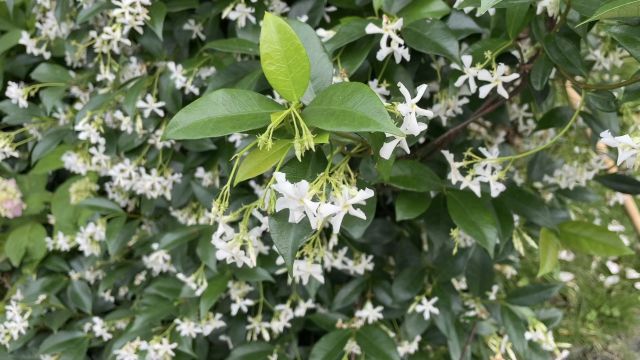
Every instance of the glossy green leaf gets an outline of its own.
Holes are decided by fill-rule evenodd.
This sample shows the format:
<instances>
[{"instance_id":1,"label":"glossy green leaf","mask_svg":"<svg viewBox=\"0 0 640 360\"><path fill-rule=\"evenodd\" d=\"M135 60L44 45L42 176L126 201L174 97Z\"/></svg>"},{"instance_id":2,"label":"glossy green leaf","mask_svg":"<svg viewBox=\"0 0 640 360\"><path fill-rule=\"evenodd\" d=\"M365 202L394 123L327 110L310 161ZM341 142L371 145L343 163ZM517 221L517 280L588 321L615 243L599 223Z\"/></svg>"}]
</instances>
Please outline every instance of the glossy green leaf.
<instances>
[{"instance_id":1,"label":"glossy green leaf","mask_svg":"<svg viewBox=\"0 0 640 360\"><path fill-rule=\"evenodd\" d=\"M446 195L447 197L447 207L452 220L460 229L473 238L492 256L498 239L498 225L493 212L493 207L487 199L483 198L479 198L469 191L448 191Z\"/></svg>"},{"instance_id":2,"label":"glossy green leaf","mask_svg":"<svg viewBox=\"0 0 640 360\"><path fill-rule=\"evenodd\" d=\"M638 61L640 62L640 27L623 24L618 24L604 28L608 33Z\"/></svg>"},{"instance_id":3,"label":"glossy green leaf","mask_svg":"<svg viewBox=\"0 0 640 360\"><path fill-rule=\"evenodd\" d=\"M305 103L311 102L319 92L331 85L333 76L333 64L326 51L322 43L313 29L305 23L295 20L288 20L289 24L295 32L302 43L308 56L310 63L310 80L309 85L301 100Z\"/></svg>"},{"instance_id":4,"label":"glossy green leaf","mask_svg":"<svg viewBox=\"0 0 640 360\"><path fill-rule=\"evenodd\" d=\"M63 353L71 351L83 343L89 341L89 335L82 331L61 331L47 337L40 345L39 349L39 353L42 354Z\"/></svg>"},{"instance_id":5,"label":"glossy green leaf","mask_svg":"<svg viewBox=\"0 0 640 360\"><path fill-rule=\"evenodd\" d=\"M55 83L66 83L71 81L72 77L69 72L66 68L60 65L51 63L41 63L31 72L30 77L35 80L39 82L46 83L50 82Z\"/></svg>"},{"instance_id":6,"label":"glossy green leaf","mask_svg":"<svg viewBox=\"0 0 640 360\"><path fill-rule=\"evenodd\" d=\"M360 18L347 18L343 23L339 25L334 36L325 43L325 46L330 53L332 53L339 48L344 46L361 38L366 35L365 28L370 21Z\"/></svg>"},{"instance_id":7,"label":"glossy green leaf","mask_svg":"<svg viewBox=\"0 0 640 360\"><path fill-rule=\"evenodd\" d=\"M563 36L559 35L553 35L549 34L541 41L546 55L557 65L564 71L570 74L575 75L586 76L586 69L582 57L574 55L580 53L579 44L575 43Z\"/></svg>"},{"instance_id":8,"label":"glossy green leaf","mask_svg":"<svg viewBox=\"0 0 640 360\"><path fill-rule=\"evenodd\" d=\"M583 221L568 221L558 225L559 232L558 237L562 245L571 249L593 255L602 256L614 256L631 255L635 253L625 245L617 234L608 230L606 227Z\"/></svg>"},{"instance_id":9,"label":"glossy green leaf","mask_svg":"<svg viewBox=\"0 0 640 360\"><path fill-rule=\"evenodd\" d=\"M563 285L561 284L533 284L517 288L507 294L506 301L511 304L522 306L531 306L536 305L548 300L552 297L556 295Z\"/></svg>"},{"instance_id":10,"label":"glossy green leaf","mask_svg":"<svg viewBox=\"0 0 640 360\"><path fill-rule=\"evenodd\" d=\"M390 185L403 190L418 192L426 192L440 190L442 187L442 183L439 177L426 165L414 160L399 160L394 164L389 178L387 182Z\"/></svg>"},{"instance_id":11,"label":"glossy green leaf","mask_svg":"<svg viewBox=\"0 0 640 360\"><path fill-rule=\"evenodd\" d=\"M383 104L375 93L365 84L354 82L342 82L330 86L320 93L316 97L303 111L303 118L308 125L329 131L364 132L383 132L402 135L401 131L394 125Z\"/></svg>"},{"instance_id":12,"label":"glossy green leaf","mask_svg":"<svg viewBox=\"0 0 640 360\"><path fill-rule=\"evenodd\" d=\"M427 19L439 19L445 16L451 12L451 10L447 3L441 0L413 0L399 12L398 16L403 18L405 24L410 24L418 20Z\"/></svg>"},{"instance_id":13,"label":"glossy green leaf","mask_svg":"<svg viewBox=\"0 0 640 360\"><path fill-rule=\"evenodd\" d=\"M87 314L91 314L92 308L92 301L93 303L92 293L90 288L85 281L79 280L72 280L67 288L67 295L72 305L76 308Z\"/></svg>"},{"instance_id":14,"label":"glossy green leaf","mask_svg":"<svg viewBox=\"0 0 640 360\"><path fill-rule=\"evenodd\" d=\"M320 338L320 339L313 347L309 356L309 360L340 360L344 353L343 349L351 336L351 332L348 330L334 330Z\"/></svg>"},{"instance_id":15,"label":"glossy green leaf","mask_svg":"<svg viewBox=\"0 0 640 360\"><path fill-rule=\"evenodd\" d=\"M399 221L413 219L425 212L431 203L431 198L428 193L421 193L405 191L399 193L398 197L394 200L396 221Z\"/></svg>"},{"instance_id":16,"label":"glossy green leaf","mask_svg":"<svg viewBox=\"0 0 640 360\"><path fill-rule=\"evenodd\" d=\"M283 98L293 102L300 100L307 89L310 79L310 62L304 47L294 30L281 18L266 12L262 24L260 36L260 58L264 74L271 85Z\"/></svg>"},{"instance_id":17,"label":"glossy green leaf","mask_svg":"<svg viewBox=\"0 0 640 360\"><path fill-rule=\"evenodd\" d=\"M270 121L270 114L283 109L280 105L265 96L248 90L232 89L223 89L206 94L180 110L170 121L165 132L165 137L173 139L197 139L211 137L217 137L259 128L266 126Z\"/></svg>"},{"instance_id":18,"label":"glossy green leaf","mask_svg":"<svg viewBox=\"0 0 640 360\"><path fill-rule=\"evenodd\" d=\"M262 360L267 358L273 351L273 345L263 342L249 342L234 347L230 354L226 360Z\"/></svg>"},{"instance_id":19,"label":"glossy green leaf","mask_svg":"<svg viewBox=\"0 0 640 360\"><path fill-rule=\"evenodd\" d=\"M566 125L574 114L574 110L573 110L568 106L561 106L552 109L546 112L543 116L538 122L536 127L536 131L541 130L553 128L560 128Z\"/></svg>"},{"instance_id":20,"label":"glossy green leaf","mask_svg":"<svg viewBox=\"0 0 640 360\"><path fill-rule=\"evenodd\" d=\"M167 9L165 4L161 1L155 1L149 8L149 14L150 18L147 23L148 25L158 37L159 39L163 40L163 27L165 18L167 13Z\"/></svg>"},{"instance_id":21,"label":"glossy green leaf","mask_svg":"<svg viewBox=\"0 0 640 360\"><path fill-rule=\"evenodd\" d=\"M537 276L539 277L548 273L554 270L558 263L558 256L561 249L559 240L553 231L543 227L540 231L539 245L539 270Z\"/></svg>"},{"instance_id":22,"label":"glossy green leaf","mask_svg":"<svg viewBox=\"0 0 640 360\"><path fill-rule=\"evenodd\" d=\"M588 19L577 25L579 26L592 21L604 19L615 18L636 17L640 17L640 0L613 0L603 5Z\"/></svg>"},{"instance_id":23,"label":"glossy green leaf","mask_svg":"<svg viewBox=\"0 0 640 360\"><path fill-rule=\"evenodd\" d=\"M0 55L14 46L17 45L19 40L21 36L22 30L16 29L17 30L12 30L4 34L0 38Z\"/></svg>"},{"instance_id":24,"label":"glossy green leaf","mask_svg":"<svg viewBox=\"0 0 640 360\"><path fill-rule=\"evenodd\" d=\"M376 326L370 325L360 328L356 333L356 341L361 348L367 359L382 360L400 360L400 357L397 351L395 343L384 330Z\"/></svg>"},{"instance_id":25,"label":"glossy green leaf","mask_svg":"<svg viewBox=\"0 0 640 360\"><path fill-rule=\"evenodd\" d=\"M423 21L419 20L408 25L402 30L402 35L406 42L411 48L427 54L440 55L447 58L453 62L459 62L459 45L455 36L444 22L437 20L431 20Z\"/></svg>"},{"instance_id":26,"label":"glossy green leaf","mask_svg":"<svg viewBox=\"0 0 640 360\"><path fill-rule=\"evenodd\" d=\"M225 52L231 53L235 53L251 55L259 55L259 48L258 44L248 40L240 38L225 38L223 39L219 39L208 42L203 47L204 50L209 49Z\"/></svg>"},{"instance_id":27,"label":"glossy green leaf","mask_svg":"<svg viewBox=\"0 0 640 360\"><path fill-rule=\"evenodd\" d=\"M290 223L288 220L289 215L287 210L283 210L269 217L269 227L271 237L278 252L283 258L290 272L298 250L311 234L312 230L308 220L304 219L299 223Z\"/></svg>"},{"instance_id":28,"label":"glossy green leaf","mask_svg":"<svg viewBox=\"0 0 640 360\"><path fill-rule=\"evenodd\" d=\"M234 185L235 185L245 180L253 178L268 171L285 157L292 146L292 140L286 139L279 139L274 141L272 146L268 150L266 147L262 149L256 148L249 152L243 160L238 168L236 176L234 180Z\"/></svg>"},{"instance_id":29,"label":"glossy green leaf","mask_svg":"<svg viewBox=\"0 0 640 360\"><path fill-rule=\"evenodd\" d=\"M511 40L516 39L522 30L526 27L530 6L530 4L520 4L506 8L506 20L507 32Z\"/></svg>"},{"instance_id":30,"label":"glossy green leaf","mask_svg":"<svg viewBox=\"0 0 640 360\"><path fill-rule=\"evenodd\" d=\"M627 194L634 195L640 194L640 181L630 176L625 175L621 174L607 174L605 175L601 175L594 178L596 181L609 188L618 192Z\"/></svg>"}]
</instances>

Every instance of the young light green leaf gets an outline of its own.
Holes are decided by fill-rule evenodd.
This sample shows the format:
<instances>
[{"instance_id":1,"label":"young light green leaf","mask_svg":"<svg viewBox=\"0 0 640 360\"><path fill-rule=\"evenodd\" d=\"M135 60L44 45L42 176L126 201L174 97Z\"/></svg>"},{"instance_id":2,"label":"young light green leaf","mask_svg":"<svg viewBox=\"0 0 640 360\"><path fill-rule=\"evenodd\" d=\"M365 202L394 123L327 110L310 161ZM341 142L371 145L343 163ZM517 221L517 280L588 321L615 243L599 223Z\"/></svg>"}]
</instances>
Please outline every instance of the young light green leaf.
<instances>
[{"instance_id":1,"label":"young light green leaf","mask_svg":"<svg viewBox=\"0 0 640 360\"><path fill-rule=\"evenodd\" d=\"M545 228L540 229L539 250L539 270L537 276L539 277L552 271L558 265L558 256L560 249L560 243L555 234L552 230Z\"/></svg>"},{"instance_id":2,"label":"young light green leaf","mask_svg":"<svg viewBox=\"0 0 640 360\"><path fill-rule=\"evenodd\" d=\"M4 246L4 252L13 266L19 266L23 258L27 253L31 254L34 259L39 260L46 254L46 249L45 238L47 234L45 229L41 224L34 222L29 222L14 229L9 235Z\"/></svg>"},{"instance_id":3,"label":"young light green leaf","mask_svg":"<svg viewBox=\"0 0 640 360\"><path fill-rule=\"evenodd\" d=\"M270 121L270 113L282 110L281 106L267 97L249 90L233 89L222 89L204 95L182 109L170 120L165 132L165 137L172 139L197 139L211 137L217 137L259 128L267 125Z\"/></svg>"},{"instance_id":4,"label":"young light green leaf","mask_svg":"<svg viewBox=\"0 0 640 360\"><path fill-rule=\"evenodd\" d=\"M333 70L333 64L320 40L312 27L301 21L288 19L288 22L301 41L310 60L310 80L309 85L301 100L305 103L311 102L316 95L327 87L332 84Z\"/></svg>"},{"instance_id":5,"label":"young light green leaf","mask_svg":"<svg viewBox=\"0 0 640 360\"><path fill-rule=\"evenodd\" d=\"M311 234L312 230L308 220L305 219L298 223L290 223L288 220L288 211L284 210L269 217L269 224L270 234L278 252L282 256L290 272L298 250Z\"/></svg>"},{"instance_id":6,"label":"young light green leaf","mask_svg":"<svg viewBox=\"0 0 640 360\"><path fill-rule=\"evenodd\" d=\"M331 85L319 94L303 111L303 117L307 124L330 131L365 132L384 132L402 136L403 134L393 123L384 106L376 94L365 84L354 82L344 82Z\"/></svg>"},{"instance_id":7,"label":"young light green leaf","mask_svg":"<svg viewBox=\"0 0 640 360\"><path fill-rule=\"evenodd\" d=\"M584 221L568 221L558 225L559 232L558 237L561 244L573 250L599 256L614 256L631 255L635 253L624 244L618 235L605 227Z\"/></svg>"},{"instance_id":8,"label":"young light green leaf","mask_svg":"<svg viewBox=\"0 0 640 360\"><path fill-rule=\"evenodd\" d=\"M577 25L577 27L592 21L611 18L615 18L636 17L640 16L640 0L614 0L604 4L588 19Z\"/></svg>"},{"instance_id":9,"label":"young light green leaf","mask_svg":"<svg viewBox=\"0 0 640 360\"><path fill-rule=\"evenodd\" d=\"M446 193L448 211L453 221L460 229L473 238L493 257L495 245L498 238L498 226L491 203L484 198L479 198L469 191L450 191Z\"/></svg>"},{"instance_id":10,"label":"young light green leaf","mask_svg":"<svg viewBox=\"0 0 640 360\"><path fill-rule=\"evenodd\" d=\"M253 178L268 171L282 159L289 151L292 146L292 140L286 139L279 139L274 141L270 149L265 148L261 149L256 148L249 152L240 165L234 180L234 186L242 181Z\"/></svg>"},{"instance_id":11,"label":"young light green leaf","mask_svg":"<svg viewBox=\"0 0 640 360\"><path fill-rule=\"evenodd\" d=\"M304 47L296 34L286 21L279 17L266 12L264 17L260 35L260 58L264 74L270 84L283 98L293 102L299 101L307 89L310 78L310 62Z\"/></svg>"}]
</instances>

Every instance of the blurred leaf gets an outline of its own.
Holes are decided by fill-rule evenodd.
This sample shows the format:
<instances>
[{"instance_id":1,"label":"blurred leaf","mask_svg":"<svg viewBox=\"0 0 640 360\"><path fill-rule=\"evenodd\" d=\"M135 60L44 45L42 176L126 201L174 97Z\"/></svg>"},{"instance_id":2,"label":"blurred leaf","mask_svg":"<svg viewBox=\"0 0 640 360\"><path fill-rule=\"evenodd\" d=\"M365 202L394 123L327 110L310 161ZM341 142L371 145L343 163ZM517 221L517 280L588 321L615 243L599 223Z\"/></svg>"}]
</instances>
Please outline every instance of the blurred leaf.
<instances>
[{"instance_id":1,"label":"blurred leaf","mask_svg":"<svg viewBox=\"0 0 640 360\"><path fill-rule=\"evenodd\" d=\"M396 349L396 344L385 331L376 326L368 325L357 330L356 335L356 341L361 348L367 359L382 360L400 360L400 357Z\"/></svg>"},{"instance_id":2,"label":"blurred leaf","mask_svg":"<svg viewBox=\"0 0 640 360\"><path fill-rule=\"evenodd\" d=\"M557 237L553 231L543 227L540 231L539 248L539 270L537 276L540 277L554 270L558 263L558 257L560 249L560 243Z\"/></svg>"},{"instance_id":3,"label":"blurred leaf","mask_svg":"<svg viewBox=\"0 0 640 360\"><path fill-rule=\"evenodd\" d=\"M351 336L351 331L342 329L344 330L335 330L322 336L314 345L309 356L309 360L340 360L344 353L343 349Z\"/></svg>"},{"instance_id":4,"label":"blurred leaf","mask_svg":"<svg viewBox=\"0 0 640 360\"><path fill-rule=\"evenodd\" d=\"M583 221L568 221L558 225L559 232L558 237L562 245L571 249L593 255L602 256L614 256L631 255L635 253L625 245L617 234L604 227Z\"/></svg>"},{"instance_id":5,"label":"blurred leaf","mask_svg":"<svg viewBox=\"0 0 640 360\"><path fill-rule=\"evenodd\" d=\"M563 284L533 284L517 288L507 294L506 301L511 304L522 306L531 306L536 305L548 300L552 297L556 295L558 291L562 288Z\"/></svg>"},{"instance_id":6,"label":"blurred leaf","mask_svg":"<svg viewBox=\"0 0 640 360\"><path fill-rule=\"evenodd\" d=\"M593 179L605 186L615 191L627 194L634 195L640 194L640 181L632 177L626 175L613 173L615 174L609 174L597 176Z\"/></svg>"}]
</instances>

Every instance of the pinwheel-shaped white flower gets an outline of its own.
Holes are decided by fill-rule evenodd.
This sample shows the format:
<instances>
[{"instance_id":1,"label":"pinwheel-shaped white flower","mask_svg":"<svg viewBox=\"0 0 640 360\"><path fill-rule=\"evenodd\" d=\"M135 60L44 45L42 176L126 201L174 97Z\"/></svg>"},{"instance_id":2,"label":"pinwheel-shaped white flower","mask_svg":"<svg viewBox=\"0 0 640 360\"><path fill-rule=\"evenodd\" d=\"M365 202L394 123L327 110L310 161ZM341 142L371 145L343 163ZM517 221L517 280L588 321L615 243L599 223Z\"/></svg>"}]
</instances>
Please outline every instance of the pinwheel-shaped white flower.
<instances>
[{"instance_id":1,"label":"pinwheel-shaped white flower","mask_svg":"<svg viewBox=\"0 0 640 360\"><path fill-rule=\"evenodd\" d=\"M312 227L316 225L316 211L320 203L311 200L312 195L309 191L310 185L307 181L303 180L296 183L291 183L286 180L286 174L277 171L274 175L277 183L272 188L283 196L276 200L276 211L280 211L284 209L289 209L289 217L288 221L292 223L298 223L306 216L309 220Z\"/></svg>"},{"instance_id":2,"label":"pinwheel-shaped white flower","mask_svg":"<svg viewBox=\"0 0 640 360\"><path fill-rule=\"evenodd\" d=\"M507 99L509 98L509 94L502 84L513 81L521 77L517 72L506 76L507 68L503 63L499 63L497 67L491 72L485 69L480 70L477 77L479 80L489 82L488 84L484 85L479 88L479 98L485 98L494 87L497 89L498 94Z\"/></svg>"},{"instance_id":3,"label":"pinwheel-shaped white flower","mask_svg":"<svg viewBox=\"0 0 640 360\"><path fill-rule=\"evenodd\" d=\"M408 47L404 46L404 41L397 33L403 27L403 19L399 18L392 22L386 15L384 17L383 15L382 28L370 22L366 27L364 31L368 34L382 34L380 41L380 48L377 53L376 57L380 62L390 54L393 53L396 63L399 63L403 58L408 61L410 58Z\"/></svg>"},{"instance_id":4,"label":"pinwheel-shaped white flower","mask_svg":"<svg viewBox=\"0 0 640 360\"><path fill-rule=\"evenodd\" d=\"M148 118L153 111L157 116L162 117L164 116L164 110L161 108L165 106L165 102L161 101L157 101L151 94L147 94L144 100L138 100L136 104L136 108L142 109L144 118Z\"/></svg>"},{"instance_id":5,"label":"pinwheel-shaped white flower","mask_svg":"<svg viewBox=\"0 0 640 360\"><path fill-rule=\"evenodd\" d=\"M364 205L366 200L374 196L373 190L366 188L362 190L346 186L345 185L339 193L333 195L333 203L327 203L320 205L318 212L324 218L329 218L333 229L333 233L339 233L344 216L348 214L357 217L366 221L366 214L360 209L356 209L353 205Z\"/></svg>"},{"instance_id":6,"label":"pinwheel-shaped white flower","mask_svg":"<svg viewBox=\"0 0 640 360\"><path fill-rule=\"evenodd\" d=\"M407 88L403 84L399 82L398 85L400 91L405 99L404 103L398 104L397 109L404 118L402 127L405 131L408 134L416 136L427 129L427 124L417 122L418 116L432 118L433 116L433 112L429 110L418 107L417 104L422 98L427 89L427 85L425 84L420 85L416 90L417 92L416 96L412 98Z\"/></svg>"},{"instance_id":7,"label":"pinwheel-shaped white flower","mask_svg":"<svg viewBox=\"0 0 640 360\"><path fill-rule=\"evenodd\" d=\"M473 59L471 55L463 55L461 58L462 64L462 68L457 64L452 64L451 67L464 73L458 78L454 84L456 87L460 87L466 82L468 83L471 93L475 93L477 89L477 85L474 79L478 76L479 70L477 67L473 66Z\"/></svg>"},{"instance_id":8,"label":"pinwheel-shaped white flower","mask_svg":"<svg viewBox=\"0 0 640 360\"><path fill-rule=\"evenodd\" d=\"M629 169L634 166L637 156L640 151L640 141L632 139L627 133L626 135L614 137L608 129L600 134L601 140L604 144L610 147L614 147L618 149L617 165L619 166L624 162Z\"/></svg>"}]
</instances>

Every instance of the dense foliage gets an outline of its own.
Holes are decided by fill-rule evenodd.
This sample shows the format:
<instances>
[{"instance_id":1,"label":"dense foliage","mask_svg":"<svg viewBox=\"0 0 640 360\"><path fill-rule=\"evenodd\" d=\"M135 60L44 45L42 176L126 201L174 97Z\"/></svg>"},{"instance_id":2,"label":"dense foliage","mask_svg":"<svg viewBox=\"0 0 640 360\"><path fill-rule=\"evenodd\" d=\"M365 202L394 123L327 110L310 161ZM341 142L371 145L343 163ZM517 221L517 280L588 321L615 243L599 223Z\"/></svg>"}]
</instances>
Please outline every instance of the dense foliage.
<instances>
[{"instance_id":1,"label":"dense foliage","mask_svg":"<svg viewBox=\"0 0 640 360\"><path fill-rule=\"evenodd\" d=\"M640 141L640 0L297 0L13 0L0 3L0 77L5 97L0 103L0 267L1 271L0 356L19 359L360 359L562 359L607 350L617 358L629 355L629 333L637 330L640 282L637 259L640 218L632 196L639 193Z\"/></svg>"}]
</instances>

